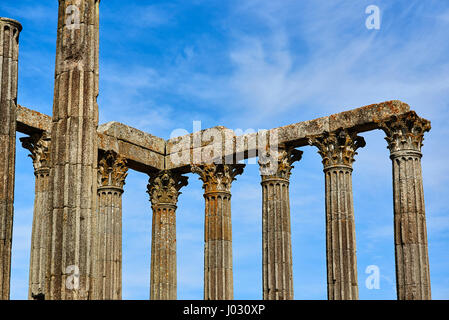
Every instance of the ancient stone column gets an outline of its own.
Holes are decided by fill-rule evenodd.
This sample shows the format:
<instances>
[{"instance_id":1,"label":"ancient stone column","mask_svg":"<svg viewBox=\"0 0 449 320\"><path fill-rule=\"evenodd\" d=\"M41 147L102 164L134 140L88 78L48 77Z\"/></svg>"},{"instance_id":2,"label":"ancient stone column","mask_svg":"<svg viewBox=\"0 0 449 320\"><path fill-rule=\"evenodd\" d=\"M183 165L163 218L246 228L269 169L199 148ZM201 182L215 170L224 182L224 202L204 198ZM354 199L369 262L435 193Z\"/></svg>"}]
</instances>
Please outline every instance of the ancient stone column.
<instances>
[{"instance_id":1,"label":"ancient stone column","mask_svg":"<svg viewBox=\"0 0 449 320\"><path fill-rule=\"evenodd\" d=\"M358 299L356 248L352 184L352 166L357 149L366 146L363 138L343 130L335 132L329 133L310 139L309 143L318 147L319 153L322 157L323 161L325 177L326 221L327 274L328 290L328 300L354 300Z\"/></svg>"},{"instance_id":2,"label":"ancient stone column","mask_svg":"<svg viewBox=\"0 0 449 320\"><path fill-rule=\"evenodd\" d=\"M33 164L35 177L35 189L34 210L32 228L31 248L30 257L29 290L28 299L43 299L46 294L46 269L48 262L48 254L50 249L49 228L49 214L51 207L50 198L51 198L49 185L50 165L50 135L45 132L40 134L36 133L29 137L21 138L22 146L31 152L30 156L33 160Z\"/></svg>"},{"instance_id":3,"label":"ancient stone column","mask_svg":"<svg viewBox=\"0 0 449 320\"><path fill-rule=\"evenodd\" d=\"M19 37L22 27L18 21L0 17L0 300L5 300L9 299L10 288L11 256L13 214L14 192L15 168L16 122L17 92L18 68L18 57Z\"/></svg>"},{"instance_id":4,"label":"ancient stone column","mask_svg":"<svg viewBox=\"0 0 449 320\"><path fill-rule=\"evenodd\" d=\"M96 290L95 298L101 300L121 300L122 296L122 200L123 188L127 174L128 168L124 158L112 151L101 152L99 156L98 175L98 187L97 191L98 197L97 203L98 207L97 227L98 241L97 253Z\"/></svg>"},{"instance_id":5,"label":"ancient stone column","mask_svg":"<svg viewBox=\"0 0 449 320\"><path fill-rule=\"evenodd\" d=\"M291 232L290 206L289 193L289 182L293 162L301 160L302 152L293 148L283 148L278 151L277 163L264 162L263 159L259 160L262 183L262 236L263 244L262 248L263 264L263 300L292 300L294 296L293 287L293 278L292 255Z\"/></svg>"},{"instance_id":6,"label":"ancient stone column","mask_svg":"<svg viewBox=\"0 0 449 320\"><path fill-rule=\"evenodd\" d=\"M424 195L421 162L424 133L431 130L431 125L429 121L418 117L415 112L410 112L382 123L380 127L385 131L393 165L394 226L395 238L396 272L397 295L399 300L424 300L431 299L431 292L428 251Z\"/></svg>"},{"instance_id":7,"label":"ancient stone column","mask_svg":"<svg viewBox=\"0 0 449 320\"><path fill-rule=\"evenodd\" d=\"M50 179L52 193L51 234L51 248L49 272L49 293L47 299L64 300L93 298L92 282L95 259L96 224L97 176L97 140L98 112L97 100L98 92L99 19L99 0L59 0L59 8L56 53L55 81L52 126L51 170Z\"/></svg>"},{"instance_id":8,"label":"ancient stone column","mask_svg":"<svg viewBox=\"0 0 449 320\"><path fill-rule=\"evenodd\" d=\"M177 300L177 268L176 245L176 212L178 196L182 193L178 191L183 187L187 185L187 177L172 171L162 171L150 174L148 189L153 212L152 225L151 271L150 294L150 300Z\"/></svg>"},{"instance_id":9,"label":"ancient stone column","mask_svg":"<svg viewBox=\"0 0 449 320\"><path fill-rule=\"evenodd\" d=\"M200 178L203 182L204 195L205 201L205 231L204 235L205 239L204 258L204 300L228 300L233 299L233 281L232 258L232 232L231 209L231 187L236 175L242 174L244 165L238 164L233 165L221 164L208 164L201 166L192 165L191 172L199 174Z\"/></svg>"}]
</instances>

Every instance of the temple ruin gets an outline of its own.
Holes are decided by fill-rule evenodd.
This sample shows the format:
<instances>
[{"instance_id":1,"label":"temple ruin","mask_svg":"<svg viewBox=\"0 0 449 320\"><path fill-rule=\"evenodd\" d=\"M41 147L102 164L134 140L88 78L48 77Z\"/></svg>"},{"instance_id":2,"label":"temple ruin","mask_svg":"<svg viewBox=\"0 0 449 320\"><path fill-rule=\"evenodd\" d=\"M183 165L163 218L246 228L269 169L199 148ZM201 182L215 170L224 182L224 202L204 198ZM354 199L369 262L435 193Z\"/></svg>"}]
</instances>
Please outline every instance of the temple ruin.
<instances>
[{"instance_id":1,"label":"temple ruin","mask_svg":"<svg viewBox=\"0 0 449 320\"><path fill-rule=\"evenodd\" d=\"M74 299L122 299L122 194L128 170L135 170L149 176L148 192L153 214L150 299L172 300L177 298L176 253L176 212L179 193L188 183L185 173L196 173L203 183L205 205L204 264L204 300L233 299L231 196L232 181L245 172L240 160L258 157L261 172L263 261L263 300L293 300L293 282L289 182L293 165L301 160L303 146L314 145L321 156L325 180L327 271L328 300L358 300L357 265L352 184L352 166L358 149L366 146L360 133L379 129L384 131L392 162L397 298L403 300L431 299L427 237L421 161L424 133L431 129L430 122L418 116L407 104L400 101L387 101L328 116L255 133L236 136L231 129L218 127L167 140L117 122L98 125L99 39L99 0L59 0L53 116L45 115L17 104L17 92L20 22L0 17L0 299L9 300L15 169L16 131L28 135L20 139L22 146L30 151L35 173L35 195L29 283L29 299L65 300ZM74 267L79 276L75 286L68 285Z\"/></svg>"}]
</instances>

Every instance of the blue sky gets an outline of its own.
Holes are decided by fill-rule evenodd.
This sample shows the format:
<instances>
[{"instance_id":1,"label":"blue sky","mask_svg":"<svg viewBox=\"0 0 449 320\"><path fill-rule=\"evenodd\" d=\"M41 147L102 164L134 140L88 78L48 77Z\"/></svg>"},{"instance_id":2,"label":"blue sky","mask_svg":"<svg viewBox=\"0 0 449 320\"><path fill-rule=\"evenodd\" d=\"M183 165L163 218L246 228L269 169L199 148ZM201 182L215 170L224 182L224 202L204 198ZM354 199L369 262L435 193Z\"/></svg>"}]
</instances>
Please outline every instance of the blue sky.
<instances>
[{"instance_id":1,"label":"blue sky","mask_svg":"<svg viewBox=\"0 0 449 320\"><path fill-rule=\"evenodd\" d=\"M222 125L232 129L266 129L306 120L381 101L399 99L409 104L419 115L432 121L432 131L426 135L423 165L433 299L449 299L449 211L448 206L449 176L446 163L449 153L447 146L449 111L449 2L444 0L368 1L265 0L187 1L103 0L101 4L100 57L100 123L118 121L164 138L169 138L172 131L181 128L192 131L192 121L201 121L204 128ZM383 131L363 133L368 145L359 151L354 168L353 181L360 299L396 299L395 288L391 165ZM324 188L321 160L314 147L305 147L303 160L295 165L290 186L295 299L326 299ZM19 85L19 104L52 115L57 12L58 1L1 0L0 16L18 19L23 26L20 42ZM261 194L258 167L252 163L234 183L232 203L234 272L235 299L262 299L261 224ZM149 299L149 286L151 235L151 211L146 192L147 176L131 171L127 179L123 201L123 299ZM190 175L189 182L179 199L177 231L178 243L178 299L202 299L203 275L203 201L201 184L196 175ZM29 256L34 190L33 168L25 150L18 143L11 290L11 299L25 299L27 295ZM365 8L369 5L378 5L382 19L380 30L367 30ZM370 290L365 287L366 269L370 265L379 266L381 278L379 290Z\"/></svg>"}]
</instances>

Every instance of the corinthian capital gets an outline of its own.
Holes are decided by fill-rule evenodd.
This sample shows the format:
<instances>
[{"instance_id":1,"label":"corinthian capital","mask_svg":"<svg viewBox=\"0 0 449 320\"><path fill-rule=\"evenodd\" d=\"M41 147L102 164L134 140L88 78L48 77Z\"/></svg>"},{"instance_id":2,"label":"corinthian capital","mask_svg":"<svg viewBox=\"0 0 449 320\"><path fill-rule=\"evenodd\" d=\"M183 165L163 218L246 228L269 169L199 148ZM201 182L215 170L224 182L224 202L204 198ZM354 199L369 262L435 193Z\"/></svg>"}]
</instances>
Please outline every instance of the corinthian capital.
<instances>
[{"instance_id":1,"label":"corinthian capital","mask_svg":"<svg viewBox=\"0 0 449 320\"><path fill-rule=\"evenodd\" d=\"M330 133L326 132L320 136L309 138L309 144L315 146L319 149L318 152L321 155L324 168L342 165L347 166L351 166L355 160L356 150L362 148L366 145L364 138L359 136L355 133L350 133L342 129Z\"/></svg>"},{"instance_id":2,"label":"corinthian capital","mask_svg":"<svg viewBox=\"0 0 449 320\"><path fill-rule=\"evenodd\" d=\"M230 165L226 164L217 164L213 163L199 166L195 165L191 165L191 171L198 174L203 182L203 188L205 191L205 193L214 192L230 192L232 183L236 179L235 176L242 174L245 166L244 164L234 164Z\"/></svg>"},{"instance_id":3,"label":"corinthian capital","mask_svg":"<svg viewBox=\"0 0 449 320\"><path fill-rule=\"evenodd\" d=\"M19 138L23 147L31 152L30 156L33 161L33 166L36 173L41 170L50 170L50 150L51 136L46 132L41 133L35 133L28 137Z\"/></svg>"},{"instance_id":4,"label":"corinthian capital","mask_svg":"<svg viewBox=\"0 0 449 320\"><path fill-rule=\"evenodd\" d=\"M292 147L280 147L276 154L273 158L270 154L260 157L259 162L262 179L278 178L285 179L289 180L291 173L291 169L294 169L293 163L301 160L303 152Z\"/></svg>"},{"instance_id":5,"label":"corinthian capital","mask_svg":"<svg viewBox=\"0 0 449 320\"><path fill-rule=\"evenodd\" d=\"M188 184L188 177L176 172L165 170L158 172L149 174L149 183L147 187L147 192L150 196L150 200L153 206L155 205L164 204L176 205L178 200L179 195L181 194L180 189Z\"/></svg>"},{"instance_id":6,"label":"corinthian capital","mask_svg":"<svg viewBox=\"0 0 449 320\"><path fill-rule=\"evenodd\" d=\"M123 188L127 174L128 166L127 168L126 159L119 155L113 151L107 151L101 153L99 157L98 168L98 187L112 187Z\"/></svg>"},{"instance_id":7,"label":"corinthian capital","mask_svg":"<svg viewBox=\"0 0 449 320\"><path fill-rule=\"evenodd\" d=\"M386 133L386 140L388 143L388 147L391 153L400 151L409 150L420 152L423 145L424 133L430 131L431 127L431 122L417 116L416 112L412 111L399 116L393 116L390 120L379 123L379 127Z\"/></svg>"}]
</instances>

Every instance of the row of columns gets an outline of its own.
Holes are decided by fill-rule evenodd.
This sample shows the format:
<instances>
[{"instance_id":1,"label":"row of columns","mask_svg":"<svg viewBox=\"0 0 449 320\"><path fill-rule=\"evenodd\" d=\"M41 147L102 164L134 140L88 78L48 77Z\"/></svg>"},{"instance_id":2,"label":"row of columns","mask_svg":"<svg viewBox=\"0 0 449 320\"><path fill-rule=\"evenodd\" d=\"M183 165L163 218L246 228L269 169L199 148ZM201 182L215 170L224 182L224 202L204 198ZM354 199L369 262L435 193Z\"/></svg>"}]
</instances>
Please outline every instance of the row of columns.
<instances>
[{"instance_id":1,"label":"row of columns","mask_svg":"<svg viewBox=\"0 0 449 320\"><path fill-rule=\"evenodd\" d=\"M430 123L412 112L378 125L387 133L387 139L393 162L394 219L397 284L398 299L431 299L424 203L420 158L424 132L430 130ZM352 165L355 160L356 150L365 146L364 138L343 130L310 138L309 143L317 147L323 161L325 180L328 299L333 300L358 299L356 246L352 186ZM277 154L276 171L269 171L270 162L259 161L262 180L263 298L267 300L293 300L293 279L289 187L289 180L294 162L301 160L302 152L292 147L281 146ZM205 203L204 258L204 300L233 299L231 196L231 186L236 176L243 172L244 165L210 164L190 167L192 172L198 174L203 183ZM95 292L96 299L121 299L121 227L122 213L121 198L128 168L125 159L113 152L100 152L98 167L98 198L97 221L98 247ZM153 211L150 298L156 300L172 300L177 298L176 271L176 210L181 188L187 185L187 177L173 171L150 172L148 188ZM36 179L36 191L30 271L30 298L35 298L45 292L46 278L45 267L48 263L50 248L48 211L49 207L50 137L44 133L21 139L23 146L31 151Z\"/></svg>"},{"instance_id":2,"label":"row of columns","mask_svg":"<svg viewBox=\"0 0 449 320\"><path fill-rule=\"evenodd\" d=\"M119 299L121 295L121 200L127 169L126 160L113 152L97 153L98 106L99 0L60 0L59 4L54 97L51 137L44 132L22 140L23 145L31 151L36 177L30 276L30 298L61 299ZM430 130L430 123L411 112L378 124L386 133L393 164L393 180L397 290L399 299L431 299L426 228L421 166L421 150L424 133ZM357 149L364 146L364 139L351 132L340 130L310 138L309 142L318 148L323 160L326 190L326 230L328 299L358 299L355 231L352 192L352 165ZM17 91L18 41L21 25L13 20L0 17L0 162L0 299L9 299L13 210ZM263 203L263 283L264 299L293 299L293 286L289 188L290 171L294 162L300 160L301 152L289 146L281 146L276 171L263 175L265 163L261 163ZM201 166L192 166L191 171L198 174L203 182L205 206L204 299L233 299L232 260L231 183L243 170L243 165L211 164ZM186 184L186 177L171 171L151 172L148 189L153 210L151 297L155 299L176 299L176 206L180 188ZM71 271L78 275L79 283L71 283Z\"/></svg>"}]
</instances>

